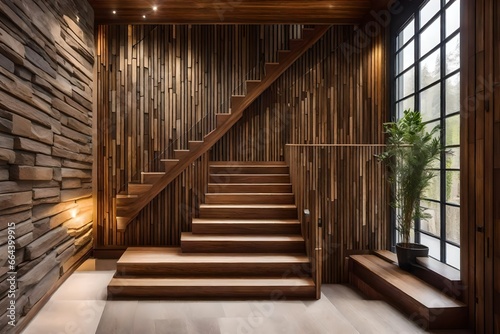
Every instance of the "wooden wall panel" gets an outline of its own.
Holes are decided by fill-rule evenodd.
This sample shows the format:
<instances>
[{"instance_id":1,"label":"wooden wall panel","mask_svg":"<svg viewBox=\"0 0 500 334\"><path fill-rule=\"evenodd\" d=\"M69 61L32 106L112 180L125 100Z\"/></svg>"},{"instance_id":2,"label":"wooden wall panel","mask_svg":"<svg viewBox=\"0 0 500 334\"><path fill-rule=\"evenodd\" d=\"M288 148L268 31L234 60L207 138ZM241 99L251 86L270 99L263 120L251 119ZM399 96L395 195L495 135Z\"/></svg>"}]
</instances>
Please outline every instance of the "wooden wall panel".
<instances>
[{"instance_id":1,"label":"wooden wall panel","mask_svg":"<svg viewBox=\"0 0 500 334\"><path fill-rule=\"evenodd\" d=\"M462 105L462 163L462 211L462 253L468 254L462 258L464 284L468 289L468 303L470 310L469 318L472 329L479 333L496 333L500 331L500 214L498 209L500 201L500 123L500 24L498 20L500 5L495 0L478 0L468 1L462 0L462 37L461 41L462 63L462 96L464 97Z\"/></svg>"},{"instance_id":2,"label":"wooden wall panel","mask_svg":"<svg viewBox=\"0 0 500 334\"><path fill-rule=\"evenodd\" d=\"M128 182L138 182L142 171L162 171L161 159L172 157L173 149L186 149L188 140L200 140L215 127L215 113L230 113L229 96L246 93L245 80L260 79L264 62L277 62L277 50L288 49L289 38L300 38L302 30L299 25L285 26L277 25L255 26L171 26L130 26L99 26L96 31L97 45L97 114L99 119L97 138L97 170L102 171L96 178L99 195L97 247L133 245L177 245L180 231L190 229L190 217L202 198L201 185L205 179L207 157L200 160L189 170L181 176L144 210L124 234L116 231L114 212L114 199L117 194L126 190Z\"/></svg>"},{"instance_id":3,"label":"wooden wall panel","mask_svg":"<svg viewBox=\"0 0 500 334\"><path fill-rule=\"evenodd\" d=\"M382 123L386 121L388 113L387 107L385 35L381 34L371 38L365 48L356 48L357 31L351 26L337 26L332 29L271 86L264 94L247 109L242 119L214 146L212 160L284 160L284 143L308 143L361 144L384 143Z\"/></svg>"},{"instance_id":4,"label":"wooden wall panel","mask_svg":"<svg viewBox=\"0 0 500 334\"><path fill-rule=\"evenodd\" d=\"M377 161L376 155L384 151L384 145L292 145L286 145L286 153L297 206L300 213L307 209L311 212L311 216L322 220L322 283L341 283L347 281L345 259L348 255L378 249L386 249L390 246L389 229L389 210L387 203L389 196L389 188L385 178L385 166Z\"/></svg>"},{"instance_id":5,"label":"wooden wall panel","mask_svg":"<svg viewBox=\"0 0 500 334\"><path fill-rule=\"evenodd\" d=\"M86 1L61 0L56 2L48 0L5 0L0 3L0 282L0 304L6 305L13 300L7 296L7 276L16 275L16 327L7 324L6 308L0 310L0 332L5 333L19 332L26 322L24 317L47 292L57 285L61 276L92 250L93 207L92 192L92 104L94 49L93 10ZM9 264L7 256L12 252L15 256L15 263Z\"/></svg>"}]
</instances>

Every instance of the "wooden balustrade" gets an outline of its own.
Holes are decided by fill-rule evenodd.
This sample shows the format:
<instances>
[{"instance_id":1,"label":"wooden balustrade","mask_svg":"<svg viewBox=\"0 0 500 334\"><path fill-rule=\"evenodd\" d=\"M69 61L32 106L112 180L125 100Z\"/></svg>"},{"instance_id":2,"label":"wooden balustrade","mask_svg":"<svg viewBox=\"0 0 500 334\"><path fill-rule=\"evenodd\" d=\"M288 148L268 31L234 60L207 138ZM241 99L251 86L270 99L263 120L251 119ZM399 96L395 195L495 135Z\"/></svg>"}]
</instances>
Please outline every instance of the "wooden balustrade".
<instances>
[{"instance_id":1,"label":"wooden balustrade","mask_svg":"<svg viewBox=\"0 0 500 334\"><path fill-rule=\"evenodd\" d=\"M303 213L306 208L311 213L301 218L302 232L306 241L307 251L312 263L312 275L319 289L320 283L337 283L345 281L347 272L344 267L344 258L353 253L360 253L376 249L386 249L389 244L389 190L386 183L384 166L378 162L375 156L383 151L384 145L336 145L320 144L312 145L288 144L286 148L286 160L290 168L290 174L298 210Z\"/></svg>"}]
</instances>

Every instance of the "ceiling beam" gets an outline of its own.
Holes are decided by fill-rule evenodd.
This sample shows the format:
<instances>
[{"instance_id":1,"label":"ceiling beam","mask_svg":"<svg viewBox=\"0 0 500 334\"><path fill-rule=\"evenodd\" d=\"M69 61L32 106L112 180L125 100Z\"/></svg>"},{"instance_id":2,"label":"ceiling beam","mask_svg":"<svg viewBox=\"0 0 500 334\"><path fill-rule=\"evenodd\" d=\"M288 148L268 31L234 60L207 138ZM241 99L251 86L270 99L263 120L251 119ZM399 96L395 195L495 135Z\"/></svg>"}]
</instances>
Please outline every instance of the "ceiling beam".
<instances>
[{"instance_id":1,"label":"ceiling beam","mask_svg":"<svg viewBox=\"0 0 500 334\"><path fill-rule=\"evenodd\" d=\"M127 0L88 0L95 12L95 23L100 24L281 24L301 23L306 24L355 24L361 22L371 9L376 8L381 0L290 0L282 1L260 0Z\"/></svg>"}]
</instances>

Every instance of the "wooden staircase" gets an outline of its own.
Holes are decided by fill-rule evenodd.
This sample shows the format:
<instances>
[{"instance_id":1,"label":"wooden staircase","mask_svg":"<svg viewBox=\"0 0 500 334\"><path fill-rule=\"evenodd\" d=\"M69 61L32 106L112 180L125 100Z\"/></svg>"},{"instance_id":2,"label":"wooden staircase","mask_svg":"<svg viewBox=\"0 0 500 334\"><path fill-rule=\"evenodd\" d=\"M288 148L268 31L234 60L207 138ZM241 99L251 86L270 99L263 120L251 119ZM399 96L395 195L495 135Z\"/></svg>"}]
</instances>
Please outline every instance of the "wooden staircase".
<instances>
[{"instance_id":1,"label":"wooden staircase","mask_svg":"<svg viewBox=\"0 0 500 334\"><path fill-rule=\"evenodd\" d=\"M129 184L127 191L119 194L116 199L116 222L118 231L124 231L133 218L154 198L189 165L214 145L241 117L245 109L257 98L287 69L304 53L321 38L330 26L322 25L313 28L303 28L302 39L293 40L289 41L290 50L282 50L278 52L278 63L265 63L265 76L260 80L250 80L246 82L247 96L231 96L231 114L216 114L216 128L204 137L204 141L190 141L187 150L174 150L174 159L161 160L164 164L164 171L158 172L142 173L141 184ZM228 180L246 184L253 181L252 170L250 166L250 173L239 176L237 180ZM282 183L283 176L276 177L276 181L263 183ZM214 172L214 178L224 177ZM266 177L261 175L262 181L266 181ZM228 187L229 192L234 191ZM273 210L269 207L268 211Z\"/></svg>"},{"instance_id":2,"label":"wooden staircase","mask_svg":"<svg viewBox=\"0 0 500 334\"><path fill-rule=\"evenodd\" d=\"M209 184L206 203L200 207L200 218L193 219L191 232L181 233L181 248L128 248L118 262L115 276L108 286L108 299L314 299L317 293L310 272L311 268L301 233L288 173L288 168L283 162L269 163L233 163L213 163L210 167L210 180L219 180L216 176L226 175L221 180L225 183ZM272 185L281 185L277 190Z\"/></svg>"}]
</instances>

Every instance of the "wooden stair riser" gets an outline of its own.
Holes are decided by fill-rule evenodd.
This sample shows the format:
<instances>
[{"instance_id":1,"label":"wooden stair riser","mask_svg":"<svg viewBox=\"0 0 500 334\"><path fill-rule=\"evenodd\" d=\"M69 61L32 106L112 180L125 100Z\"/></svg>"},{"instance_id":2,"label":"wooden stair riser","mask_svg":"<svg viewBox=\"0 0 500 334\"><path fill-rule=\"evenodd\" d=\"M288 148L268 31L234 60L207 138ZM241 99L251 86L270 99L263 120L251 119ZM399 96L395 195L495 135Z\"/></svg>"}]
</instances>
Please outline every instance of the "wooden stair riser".
<instances>
[{"instance_id":1,"label":"wooden stair riser","mask_svg":"<svg viewBox=\"0 0 500 334\"><path fill-rule=\"evenodd\" d=\"M246 82L247 96L248 94L248 93L258 88L261 82L260 80L247 80Z\"/></svg>"},{"instance_id":2,"label":"wooden stair riser","mask_svg":"<svg viewBox=\"0 0 500 334\"><path fill-rule=\"evenodd\" d=\"M132 196L130 197L117 197L116 200L116 204L122 206L127 206L132 204L136 202L134 201L137 201L137 196Z\"/></svg>"},{"instance_id":3,"label":"wooden stair riser","mask_svg":"<svg viewBox=\"0 0 500 334\"><path fill-rule=\"evenodd\" d=\"M227 286L222 285L214 286L209 285L205 286L187 284L180 286L178 285L170 286L167 281L163 286L161 283L152 284L149 280L140 280L144 283L136 282L133 280L127 282L126 279L115 278L109 283L107 291L108 299L113 300L125 300L150 299L155 300L202 299L209 300L232 299L249 299L276 300L277 298L290 300L291 299L315 299L315 289L314 285L306 286L299 286L295 284L288 284L285 279L282 285L257 286L253 285Z\"/></svg>"},{"instance_id":4,"label":"wooden stair riser","mask_svg":"<svg viewBox=\"0 0 500 334\"><path fill-rule=\"evenodd\" d=\"M164 172L167 173L173 168L176 166L179 161L180 160L174 159L163 159L162 162L164 166Z\"/></svg>"},{"instance_id":5,"label":"wooden stair riser","mask_svg":"<svg viewBox=\"0 0 500 334\"><path fill-rule=\"evenodd\" d=\"M305 246L303 241L257 241L253 240L245 241L228 241L216 240L212 241L202 240L198 241L186 240L181 240L181 246L182 252L189 253L268 253L295 253L300 254L305 252Z\"/></svg>"},{"instance_id":6,"label":"wooden stair riser","mask_svg":"<svg viewBox=\"0 0 500 334\"><path fill-rule=\"evenodd\" d=\"M150 189L151 189L152 185L150 184L128 184L127 193L131 195L139 195L143 193L144 193Z\"/></svg>"},{"instance_id":7,"label":"wooden stair riser","mask_svg":"<svg viewBox=\"0 0 500 334\"><path fill-rule=\"evenodd\" d=\"M209 174L209 182L212 183L274 183L290 183L290 176L287 174Z\"/></svg>"},{"instance_id":8,"label":"wooden stair riser","mask_svg":"<svg viewBox=\"0 0 500 334\"><path fill-rule=\"evenodd\" d=\"M297 219L297 209L294 207L279 208L275 207L263 207L259 208L247 207L235 207L221 208L217 206L205 205L201 205L199 211L199 218L228 218L251 219Z\"/></svg>"},{"instance_id":9,"label":"wooden stair riser","mask_svg":"<svg viewBox=\"0 0 500 334\"><path fill-rule=\"evenodd\" d=\"M209 168L209 173L212 174L289 174L289 170L288 166L278 165L275 166L271 165L268 166L264 165L258 166L260 165L250 165L244 166L246 165L211 165Z\"/></svg>"},{"instance_id":10,"label":"wooden stair riser","mask_svg":"<svg viewBox=\"0 0 500 334\"><path fill-rule=\"evenodd\" d=\"M285 61L291 55L291 51L289 50L279 50L278 53L278 62L281 63Z\"/></svg>"},{"instance_id":11,"label":"wooden stair riser","mask_svg":"<svg viewBox=\"0 0 500 334\"><path fill-rule=\"evenodd\" d=\"M216 114L216 121L217 127L219 127L227 121L231 116L231 114Z\"/></svg>"},{"instance_id":12,"label":"wooden stair riser","mask_svg":"<svg viewBox=\"0 0 500 334\"><path fill-rule=\"evenodd\" d=\"M175 262L171 263L151 264L118 264L115 277L170 277L174 278L179 277L268 277L302 277L310 274L310 266L309 262L297 263L227 263L200 262L194 263L188 262L184 263Z\"/></svg>"},{"instance_id":13,"label":"wooden stair riser","mask_svg":"<svg viewBox=\"0 0 500 334\"><path fill-rule=\"evenodd\" d=\"M291 194L276 193L272 194L252 193L207 193L205 196L205 203L208 204L294 204L294 196L291 192Z\"/></svg>"},{"instance_id":14,"label":"wooden stair riser","mask_svg":"<svg viewBox=\"0 0 500 334\"><path fill-rule=\"evenodd\" d=\"M208 184L208 192L211 193L292 193L292 186L290 183L280 184L218 184Z\"/></svg>"},{"instance_id":15,"label":"wooden stair riser","mask_svg":"<svg viewBox=\"0 0 500 334\"><path fill-rule=\"evenodd\" d=\"M199 223L193 220L192 227L192 233L197 234L264 234L262 235L271 234L288 234L292 235L301 233L301 228L300 223L290 223L286 224L282 223L266 223L265 221L261 223L254 222L242 223L221 223L223 222Z\"/></svg>"},{"instance_id":16,"label":"wooden stair riser","mask_svg":"<svg viewBox=\"0 0 500 334\"><path fill-rule=\"evenodd\" d=\"M174 158L179 160L184 159L189 156L192 151L188 150L174 150Z\"/></svg>"},{"instance_id":17,"label":"wooden stair riser","mask_svg":"<svg viewBox=\"0 0 500 334\"><path fill-rule=\"evenodd\" d=\"M158 182L165 174L164 172L143 172L141 176L143 185L144 184L148 184L152 185Z\"/></svg>"}]
</instances>

